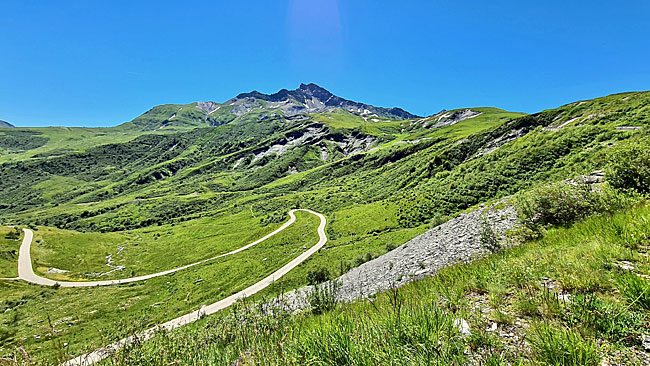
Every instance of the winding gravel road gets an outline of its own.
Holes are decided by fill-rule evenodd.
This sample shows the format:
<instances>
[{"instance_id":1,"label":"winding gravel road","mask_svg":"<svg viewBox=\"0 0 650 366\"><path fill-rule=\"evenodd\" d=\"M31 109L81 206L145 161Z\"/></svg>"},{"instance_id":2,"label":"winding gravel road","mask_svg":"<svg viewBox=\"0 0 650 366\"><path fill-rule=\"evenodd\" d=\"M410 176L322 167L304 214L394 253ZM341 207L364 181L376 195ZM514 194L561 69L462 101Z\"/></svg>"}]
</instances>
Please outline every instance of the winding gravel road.
<instances>
[{"instance_id":1,"label":"winding gravel road","mask_svg":"<svg viewBox=\"0 0 650 366\"><path fill-rule=\"evenodd\" d=\"M58 281L39 276L33 271L31 256L31 246L33 239L33 234L32 230L25 228L23 230L25 234L19 251L18 264L18 278L31 283L47 286L54 286L57 284L61 287L85 287L102 286L122 284L141 281L169 274L214 260L220 258L238 253L264 241L277 234L285 229L295 222L296 218L294 213L297 211L303 211L311 213L320 217L318 213L304 209L289 211L290 219L276 230L257 240L244 246L230 252L213 257L194 263L184 266L156 273L128 278L113 280L91 281Z\"/></svg>"},{"instance_id":2,"label":"winding gravel road","mask_svg":"<svg viewBox=\"0 0 650 366\"><path fill-rule=\"evenodd\" d=\"M38 276L33 271L31 264L30 248L33 237L33 231L24 228L25 236L20 248L18 264L18 270L19 278L28 282L49 286L53 286L57 283L62 287L82 287L112 285L144 280L171 273L203 263L211 260L243 251L265 240L287 228L296 221L295 212L300 211L307 212L320 218L320 223L317 230L319 237L319 242L282 267L263 279L243 290L215 303L200 308L200 309L163 323L132 336L70 360L62 365L69 366L82 366L91 365L104 359L112 353L135 340L143 341L152 338L157 330L165 329L171 330L193 322L204 316L215 313L228 307L240 299L251 296L265 288L289 272L323 247L327 240L325 229L327 221L324 215L308 209L295 209L289 211L290 219L278 229L256 241L231 252L182 267L162 272L120 280L84 282L72 282L56 281Z\"/></svg>"}]
</instances>

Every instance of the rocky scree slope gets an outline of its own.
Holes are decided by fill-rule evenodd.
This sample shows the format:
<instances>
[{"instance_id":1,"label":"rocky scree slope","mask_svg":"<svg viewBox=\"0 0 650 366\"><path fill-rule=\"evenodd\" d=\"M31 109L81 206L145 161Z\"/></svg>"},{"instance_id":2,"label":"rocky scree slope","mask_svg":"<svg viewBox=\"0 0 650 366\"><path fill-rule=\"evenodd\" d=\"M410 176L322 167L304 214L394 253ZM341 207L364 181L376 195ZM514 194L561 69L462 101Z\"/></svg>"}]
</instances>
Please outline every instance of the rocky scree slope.
<instances>
[{"instance_id":1,"label":"rocky scree slope","mask_svg":"<svg viewBox=\"0 0 650 366\"><path fill-rule=\"evenodd\" d=\"M516 209L509 204L499 203L494 205L481 205L476 210L462 214L416 237L397 248L377 258L360 265L333 281L337 283L336 295L337 301L347 302L371 296L377 293L402 286L409 282L433 275L442 268L459 263L466 263L485 255L507 244L505 233L517 225ZM314 286L307 286L292 291L272 301L268 306L290 310L302 309L310 306L307 299Z\"/></svg>"}]
</instances>

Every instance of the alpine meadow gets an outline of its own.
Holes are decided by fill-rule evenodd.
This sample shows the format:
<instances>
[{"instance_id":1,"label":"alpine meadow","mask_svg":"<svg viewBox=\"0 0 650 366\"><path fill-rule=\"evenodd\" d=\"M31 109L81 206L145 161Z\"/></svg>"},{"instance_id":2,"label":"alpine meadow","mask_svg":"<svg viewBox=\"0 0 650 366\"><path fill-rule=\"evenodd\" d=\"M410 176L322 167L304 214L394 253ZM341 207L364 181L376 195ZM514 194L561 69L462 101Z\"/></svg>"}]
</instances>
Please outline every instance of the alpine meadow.
<instances>
[{"instance_id":1,"label":"alpine meadow","mask_svg":"<svg viewBox=\"0 0 650 366\"><path fill-rule=\"evenodd\" d=\"M388 12L360 1L288 1L287 8L266 3L192 6L192 11L168 4L5 4L10 33L0 38L10 42L0 68L7 91L0 90L0 119L0 148L0 365L590 365L650 365L650 91L630 91L647 80L635 62L645 59L647 40L624 38L623 22L643 35L645 23L633 14L616 18L622 5L575 10L571 5L519 5L490 22L494 8L442 4L393 4ZM124 123L39 127L42 114L79 120L113 111L123 113L146 100L144 94L161 100L143 106ZM239 90L222 99L152 106L170 100L187 101L206 90L232 90L232 86L260 83L261 91L279 89L299 76L305 79L275 93ZM512 100L529 113L470 104L481 100ZM578 67L573 67L583 39L594 47ZM599 30L592 22L612 11L611 23ZM42 54L33 53L34 38L43 37ZM433 114L422 111L444 103L453 106ZM394 100L401 107L379 107L381 100ZM410 91L405 83L427 84Z\"/></svg>"}]
</instances>

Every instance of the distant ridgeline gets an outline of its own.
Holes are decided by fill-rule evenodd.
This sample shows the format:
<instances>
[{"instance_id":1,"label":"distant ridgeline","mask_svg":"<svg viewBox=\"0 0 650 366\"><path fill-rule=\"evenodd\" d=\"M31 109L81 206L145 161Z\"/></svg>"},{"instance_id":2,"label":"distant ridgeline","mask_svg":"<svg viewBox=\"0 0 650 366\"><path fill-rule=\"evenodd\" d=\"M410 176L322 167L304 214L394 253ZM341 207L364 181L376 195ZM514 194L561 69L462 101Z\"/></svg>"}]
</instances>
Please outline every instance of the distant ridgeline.
<instances>
[{"instance_id":1,"label":"distant ridgeline","mask_svg":"<svg viewBox=\"0 0 650 366\"><path fill-rule=\"evenodd\" d=\"M13 125L8 122L1 120L0 121L0 128L5 128L14 127Z\"/></svg>"},{"instance_id":2,"label":"distant ridgeline","mask_svg":"<svg viewBox=\"0 0 650 366\"><path fill-rule=\"evenodd\" d=\"M336 96L315 84L301 84L297 90L288 90L284 89L274 94L268 95L256 91L241 94L223 103L207 102L199 102L183 105L168 104L155 107L126 125L139 130L155 130L160 129L217 126L232 122L243 122L282 118L299 119L309 114L316 113L343 113L358 116L401 120L418 117L399 108L384 108L351 101Z\"/></svg>"}]
</instances>

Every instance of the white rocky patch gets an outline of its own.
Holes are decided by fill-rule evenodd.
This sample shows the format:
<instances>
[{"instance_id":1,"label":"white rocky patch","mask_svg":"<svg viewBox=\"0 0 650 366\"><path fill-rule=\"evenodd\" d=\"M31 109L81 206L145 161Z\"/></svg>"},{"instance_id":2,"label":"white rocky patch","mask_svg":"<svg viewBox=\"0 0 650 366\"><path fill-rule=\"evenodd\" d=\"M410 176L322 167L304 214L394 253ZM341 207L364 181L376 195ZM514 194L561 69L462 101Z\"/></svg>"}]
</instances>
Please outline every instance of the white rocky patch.
<instances>
[{"instance_id":1,"label":"white rocky patch","mask_svg":"<svg viewBox=\"0 0 650 366\"><path fill-rule=\"evenodd\" d=\"M276 154L280 156L284 155L290 148L300 145L307 142L307 141L319 138L323 136L327 133L325 129L316 127L311 127L306 130L300 137L296 138L289 138L286 142L278 144L273 145L267 149L256 154L250 163L253 163L268 155Z\"/></svg>"},{"instance_id":2,"label":"white rocky patch","mask_svg":"<svg viewBox=\"0 0 650 366\"><path fill-rule=\"evenodd\" d=\"M376 138L371 136L367 136L362 139L356 138L352 136L346 136L343 141L330 141L330 142L338 145L346 156L354 155L369 150L377 140Z\"/></svg>"},{"instance_id":3,"label":"white rocky patch","mask_svg":"<svg viewBox=\"0 0 650 366\"><path fill-rule=\"evenodd\" d=\"M178 111L174 113L167 119L170 120L171 120L176 117L177 113L179 113L182 109L182 107L181 107L177 110Z\"/></svg>"},{"instance_id":4,"label":"white rocky patch","mask_svg":"<svg viewBox=\"0 0 650 366\"><path fill-rule=\"evenodd\" d=\"M112 253L104 257L108 260L107 261L106 265L111 268L113 268L112 270L99 274L99 277L101 277L109 274L116 271L120 271L125 269L125 267L121 265L115 265L112 263L113 257ZM116 254L117 255L118 255L123 251L124 247L122 246L118 246L118 250Z\"/></svg>"},{"instance_id":5,"label":"white rocky patch","mask_svg":"<svg viewBox=\"0 0 650 366\"><path fill-rule=\"evenodd\" d=\"M444 112L434 116L428 119L423 125L424 128L435 128L450 125L472 118L476 117L482 114L481 112L474 111L470 109L465 109L465 110L453 112Z\"/></svg>"},{"instance_id":6,"label":"white rocky patch","mask_svg":"<svg viewBox=\"0 0 650 366\"><path fill-rule=\"evenodd\" d=\"M619 126L614 128L617 130L622 131L627 131L640 130L643 128L640 126Z\"/></svg>"},{"instance_id":7,"label":"white rocky patch","mask_svg":"<svg viewBox=\"0 0 650 366\"><path fill-rule=\"evenodd\" d=\"M233 169L235 169L241 164L244 159L244 157L241 157L241 158L237 160L233 166Z\"/></svg>"},{"instance_id":8,"label":"white rocky patch","mask_svg":"<svg viewBox=\"0 0 650 366\"><path fill-rule=\"evenodd\" d=\"M195 108L204 112L208 115L220 109L221 106L217 103L210 101L206 102L197 102L197 104Z\"/></svg>"},{"instance_id":9,"label":"white rocky patch","mask_svg":"<svg viewBox=\"0 0 650 366\"><path fill-rule=\"evenodd\" d=\"M567 126L569 124L576 121L577 120L583 116L579 116L574 118L573 118L566 121L557 126L553 127L549 126L543 128L543 130L548 131L558 131L563 128Z\"/></svg>"},{"instance_id":10,"label":"white rocky patch","mask_svg":"<svg viewBox=\"0 0 650 366\"><path fill-rule=\"evenodd\" d=\"M71 271L59 269L54 267L50 267L45 273L50 274L63 274L68 273Z\"/></svg>"},{"instance_id":11,"label":"white rocky patch","mask_svg":"<svg viewBox=\"0 0 650 366\"><path fill-rule=\"evenodd\" d=\"M321 160L326 161L329 159L330 155L329 148L328 150L327 146L321 146Z\"/></svg>"}]
</instances>

